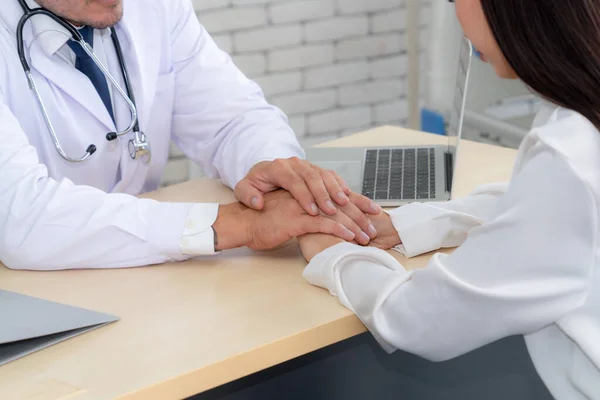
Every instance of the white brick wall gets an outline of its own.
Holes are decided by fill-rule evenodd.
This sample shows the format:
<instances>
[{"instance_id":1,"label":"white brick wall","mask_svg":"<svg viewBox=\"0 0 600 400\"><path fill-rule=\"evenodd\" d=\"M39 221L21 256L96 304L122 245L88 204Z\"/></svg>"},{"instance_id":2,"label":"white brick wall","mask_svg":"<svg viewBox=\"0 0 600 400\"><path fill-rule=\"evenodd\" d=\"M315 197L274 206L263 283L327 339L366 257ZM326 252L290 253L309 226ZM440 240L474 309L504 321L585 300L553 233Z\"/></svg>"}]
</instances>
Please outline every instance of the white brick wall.
<instances>
[{"instance_id":1,"label":"white brick wall","mask_svg":"<svg viewBox=\"0 0 600 400\"><path fill-rule=\"evenodd\" d=\"M266 56L262 52L260 53L242 54L235 56L234 61L238 68L248 75L255 77L261 75L265 73L267 69L267 63Z\"/></svg>"},{"instance_id":2,"label":"white brick wall","mask_svg":"<svg viewBox=\"0 0 600 400\"><path fill-rule=\"evenodd\" d=\"M301 44L303 36L303 30L300 24L288 25L274 26L248 31L239 32L234 34L235 50L240 53L251 51L265 50L274 49L287 46Z\"/></svg>"},{"instance_id":3,"label":"white brick wall","mask_svg":"<svg viewBox=\"0 0 600 400\"><path fill-rule=\"evenodd\" d=\"M359 84L345 85L340 87L340 105L344 106L366 104L371 104L383 101L391 100L398 97L398 93L404 93L404 79L400 78L395 79L377 80Z\"/></svg>"},{"instance_id":4,"label":"white brick wall","mask_svg":"<svg viewBox=\"0 0 600 400\"><path fill-rule=\"evenodd\" d=\"M333 1L321 0L300 0L286 3L276 3L270 6L268 10L270 19L273 24L278 24L302 21L306 21L329 17L334 15L335 11L335 4Z\"/></svg>"},{"instance_id":5,"label":"white brick wall","mask_svg":"<svg viewBox=\"0 0 600 400\"><path fill-rule=\"evenodd\" d=\"M367 15L362 16L336 17L306 23L305 28L305 40L308 42L330 41L357 36L363 36L367 34L369 29L369 21Z\"/></svg>"},{"instance_id":6,"label":"white brick wall","mask_svg":"<svg viewBox=\"0 0 600 400\"><path fill-rule=\"evenodd\" d=\"M277 71L295 69L300 69L313 66L332 63L334 56L334 46L331 44L314 44L289 48L281 50L275 50L269 53L268 60L268 65L269 71Z\"/></svg>"},{"instance_id":7,"label":"white brick wall","mask_svg":"<svg viewBox=\"0 0 600 400\"><path fill-rule=\"evenodd\" d=\"M229 8L221 9L211 12L211 18L203 18L201 22L208 31L213 34L241 29L263 26L267 24L267 14L263 7L251 6L253 7L235 8ZM200 14L208 15L208 13L202 13Z\"/></svg>"},{"instance_id":8,"label":"white brick wall","mask_svg":"<svg viewBox=\"0 0 600 400\"><path fill-rule=\"evenodd\" d=\"M334 133L351 128L356 128L366 126L372 123L372 108L366 105L349 108L323 112L314 114L308 117L308 134L313 135L328 133Z\"/></svg>"},{"instance_id":9,"label":"white brick wall","mask_svg":"<svg viewBox=\"0 0 600 400\"><path fill-rule=\"evenodd\" d=\"M408 111L406 78L408 67L406 39L406 1L420 1L426 7L429 1L421 0L192 0L200 21L213 37L218 46L229 53L238 67L249 77L260 85L269 101L283 110L302 144L309 145L382 124L405 124ZM165 175L165 183L179 182L197 174L194 168L188 168L181 153L174 148L172 154L173 160ZM422 18L424 28L427 20Z\"/></svg>"},{"instance_id":10,"label":"white brick wall","mask_svg":"<svg viewBox=\"0 0 600 400\"><path fill-rule=\"evenodd\" d=\"M305 136L307 132L306 119L307 117L304 115L296 115L298 116L289 117L288 122L292 129L293 129L297 136L301 137Z\"/></svg>"},{"instance_id":11,"label":"white brick wall","mask_svg":"<svg viewBox=\"0 0 600 400\"><path fill-rule=\"evenodd\" d=\"M373 119L376 124L386 124L394 122L398 120L402 120L407 118L408 114L408 103L407 99L400 99L376 104L373 108Z\"/></svg>"},{"instance_id":12,"label":"white brick wall","mask_svg":"<svg viewBox=\"0 0 600 400\"><path fill-rule=\"evenodd\" d=\"M342 14L359 13L365 13L379 11L387 9L391 9L396 8L400 6L404 6L405 0L338 0L339 9ZM415 0L408 0L413 1Z\"/></svg>"},{"instance_id":13,"label":"white brick wall","mask_svg":"<svg viewBox=\"0 0 600 400\"><path fill-rule=\"evenodd\" d=\"M408 58L406 54L402 54L402 55L386 57L370 61L369 68L370 77L375 80L383 78L396 77L405 77L408 73Z\"/></svg>"},{"instance_id":14,"label":"white brick wall","mask_svg":"<svg viewBox=\"0 0 600 400\"><path fill-rule=\"evenodd\" d=\"M213 40L214 40L219 48L228 53L232 53L234 48L233 47L233 37L230 33L227 33L223 34L218 34L212 35Z\"/></svg>"},{"instance_id":15,"label":"white brick wall","mask_svg":"<svg viewBox=\"0 0 600 400\"><path fill-rule=\"evenodd\" d=\"M361 59L383 56L400 53L406 47L404 43L405 39L403 35L393 34L375 35L371 35L366 37L351 39L346 39L339 42L336 47L336 60Z\"/></svg>"},{"instance_id":16,"label":"white brick wall","mask_svg":"<svg viewBox=\"0 0 600 400\"><path fill-rule=\"evenodd\" d=\"M405 25L406 18L407 18L405 9L401 8L400 9L384 11L384 12L373 14L370 18L370 27L372 32L376 33L393 32L402 31Z\"/></svg>"},{"instance_id":17,"label":"white brick wall","mask_svg":"<svg viewBox=\"0 0 600 400\"><path fill-rule=\"evenodd\" d=\"M305 89L313 89L327 87L338 86L341 84L355 82L366 81L369 76L369 66L366 60L338 63L321 67L310 68L305 71L305 82L304 80Z\"/></svg>"},{"instance_id":18,"label":"white brick wall","mask_svg":"<svg viewBox=\"0 0 600 400\"><path fill-rule=\"evenodd\" d=\"M301 90L303 75L300 71L290 71L292 72L274 73L268 74L263 76L254 78L254 81L258 83L263 91L270 94L271 96L284 93L293 93Z\"/></svg>"},{"instance_id":19,"label":"white brick wall","mask_svg":"<svg viewBox=\"0 0 600 400\"><path fill-rule=\"evenodd\" d=\"M231 0L192 0L194 7L198 12L207 10L216 9L227 7L231 5Z\"/></svg>"},{"instance_id":20,"label":"white brick wall","mask_svg":"<svg viewBox=\"0 0 600 400\"><path fill-rule=\"evenodd\" d=\"M333 109L336 107L337 99L337 94L335 89L326 89L326 90L302 92L273 96L270 99L270 103L280 108L289 115L300 114L305 114L313 112L319 112L323 110Z\"/></svg>"}]
</instances>

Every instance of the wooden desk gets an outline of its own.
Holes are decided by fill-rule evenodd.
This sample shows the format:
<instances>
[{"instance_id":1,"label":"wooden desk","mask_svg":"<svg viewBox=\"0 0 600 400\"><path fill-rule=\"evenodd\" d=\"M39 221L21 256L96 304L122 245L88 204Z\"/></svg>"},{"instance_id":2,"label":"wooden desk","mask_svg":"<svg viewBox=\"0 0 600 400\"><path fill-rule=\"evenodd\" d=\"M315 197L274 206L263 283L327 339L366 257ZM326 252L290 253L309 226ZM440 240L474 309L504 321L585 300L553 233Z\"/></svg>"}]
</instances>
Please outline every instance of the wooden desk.
<instances>
[{"instance_id":1,"label":"wooden desk","mask_svg":"<svg viewBox=\"0 0 600 400\"><path fill-rule=\"evenodd\" d=\"M121 321L64 342L0 367L0 399L130 399L177 399L190 396L364 332L365 328L354 316L325 291L307 284L301 276L305 264L295 244L273 252L255 253L241 249L177 264L119 270L40 272L19 272L0 267L0 288L121 316ZM459 158L456 183L458 196L463 196L481 183L509 180L515 155L513 150L463 141ZM444 137L389 127L384 127L331 142L326 145L389 145L446 142ZM159 200L180 201L231 201L231 192L212 181L194 181L161 190L148 196ZM412 268L424 265L429 257L404 260L396 254L405 266Z\"/></svg>"}]
</instances>

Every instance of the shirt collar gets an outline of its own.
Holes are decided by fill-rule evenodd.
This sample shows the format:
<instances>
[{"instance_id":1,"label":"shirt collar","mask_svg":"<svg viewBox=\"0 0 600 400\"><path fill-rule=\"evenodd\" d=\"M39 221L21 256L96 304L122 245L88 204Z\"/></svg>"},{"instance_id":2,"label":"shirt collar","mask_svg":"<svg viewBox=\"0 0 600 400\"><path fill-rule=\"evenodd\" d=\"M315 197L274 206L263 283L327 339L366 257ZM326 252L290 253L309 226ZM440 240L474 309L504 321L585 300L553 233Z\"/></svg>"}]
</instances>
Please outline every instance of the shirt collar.
<instances>
[{"instance_id":1,"label":"shirt collar","mask_svg":"<svg viewBox=\"0 0 600 400\"><path fill-rule=\"evenodd\" d=\"M54 21L50 18L42 16L36 16L28 21L31 25L33 38L32 36L31 42L37 41L40 47L49 57L55 54L69 39L70 35L66 29ZM40 8L39 4L33 0L26 0L28 6L33 9Z\"/></svg>"},{"instance_id":2,"label":"shirt collar","mask_svg":"<svg viewBox=\"0 0 600 400\"><path fill-rule=\"evenodd\" d=\"M546 100L542 99L540 103L540 107L536 115L532 124L532 129L534 129L547 124L555 120L556 120L556 116L561 107Z\"/></svg>"},{"instance_id":3,"label":"shirt collar","mask_svg":"<svg viewBox=\"0 0 600 400\"><path fill-rule=\"evenodd\" d=\"M70 40L71 36L67 29L48 17L42 16L38 16L30 19L27 23L31 24L32 33L32 37L29 44L29 47L33 41L37 41L41 49L45 52L48 57L52 56ZM39 4L33 0L26 0L28 6L33 9L40 8ZM107 29L99 30L104 36L109 30Z\"/></svg>"}]
</instances>

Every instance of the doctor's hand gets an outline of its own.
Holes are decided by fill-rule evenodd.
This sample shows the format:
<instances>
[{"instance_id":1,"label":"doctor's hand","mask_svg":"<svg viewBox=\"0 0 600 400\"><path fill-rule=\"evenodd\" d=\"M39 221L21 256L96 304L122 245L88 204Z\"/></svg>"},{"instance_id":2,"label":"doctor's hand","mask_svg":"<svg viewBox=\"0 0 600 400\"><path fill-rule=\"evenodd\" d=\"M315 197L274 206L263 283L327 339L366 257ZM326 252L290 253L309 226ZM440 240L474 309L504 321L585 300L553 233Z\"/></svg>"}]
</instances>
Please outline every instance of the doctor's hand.
<instances>
[{"instance_id":1,"label":"doctor's hand","mask_svg":"<svg viewBox=\"0 0 600 400\"><path fill-rule=\"evenodd\" d=\"M305 212L312 216L316 216L322 213L328 216L335 216L338 212L338 208L343 207L343 213L354 221L366 235L372 238L377 237L369 220L365 215L379 215L382 210L379 206L366 197L352 192L340 176L334 172L323 169L299 158L294 157L287 159L279 159L272 161L261 162L255 165L244 179L238 183L235 189L235 196L241 203L255 210L261 210L265 207L264 194L277 190L281 188L287 190L299 203Z\"/></svg>"},{"instance_id":2,"label":"doctor's hand","mask_svg":"<svg viewBox=\"0 0 600 400\"><path fill-rule=\"evenodd\" d=\"M340 222L322 215L312 216L305 212L296 200L287 191L279 190L264 196L264 205L261 211L252 210L238 202L220 206L218 216L213 226L215 230L217 242L217 251L246 246L256 250L266 250L275 248L296 237L312 233L322 233L332 237L336 237L344 241L352 241L355 237L354 233L348 229ZM335 218L340 219L337 215Z\"/></svg>"}]
</instances>

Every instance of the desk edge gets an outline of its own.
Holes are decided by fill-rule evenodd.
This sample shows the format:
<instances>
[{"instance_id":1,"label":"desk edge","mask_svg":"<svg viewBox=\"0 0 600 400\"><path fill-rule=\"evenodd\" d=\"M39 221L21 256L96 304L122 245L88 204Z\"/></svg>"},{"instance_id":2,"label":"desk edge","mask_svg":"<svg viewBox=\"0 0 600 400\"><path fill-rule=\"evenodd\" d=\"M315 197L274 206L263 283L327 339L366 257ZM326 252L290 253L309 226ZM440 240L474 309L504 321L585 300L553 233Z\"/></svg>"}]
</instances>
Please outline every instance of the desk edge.
<instances>
[{"instance_id":1,"label":"desk edge","mask_svg":"<svg viewBox=\"0 0 600 400\"><path fill-rule=\"evenodd\" d=\"M234 356L216 363L181 375L125 395L117 398L121 400L142 400L150 398L173 399L181 399L201 393L290 360L363 333L368 330L354 314L339 319L276 341L268 344Z\"/></svg>"}]
</instances>

